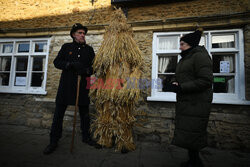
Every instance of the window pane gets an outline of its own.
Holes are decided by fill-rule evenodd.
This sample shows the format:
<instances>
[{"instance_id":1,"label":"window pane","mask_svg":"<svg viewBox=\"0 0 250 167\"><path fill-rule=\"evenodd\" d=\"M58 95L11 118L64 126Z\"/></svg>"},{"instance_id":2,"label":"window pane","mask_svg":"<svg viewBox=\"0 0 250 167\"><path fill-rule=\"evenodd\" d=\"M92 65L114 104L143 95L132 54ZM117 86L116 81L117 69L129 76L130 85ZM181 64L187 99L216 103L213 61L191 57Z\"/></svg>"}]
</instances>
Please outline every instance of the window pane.
<instances>
[{"instance_id":1,"label":"window pane","mask_svg":"<svg viewBox=\"0 0 250 167\"><path fill-rule=\"evenodd\" d=\"M28 57L26 56L24 57L16 57L16 71L27 71Z\"/></svg>"},{"instance_id":2,"label":"window pane","mask_svg":"<svg viewBox=\"0 0 250 167\"><path fill-rule=\"evenodd\" d=\"M32 73L32 75L31 86L36 87L41 87L42 86L43 78L44 80L43 73Z\"/></svg>"},{"instance_id":3,"label":"window pane","mask_svg":"<svg viewBox=\"0 0 250 167\"><path fill-rule=\"evenodd\" d=\"M213 61L213 73L235 73L235 55L233 54L215 54L217 55L212 55Z\"/></svg>"},{"instance_id":4,"label":"window pane","mask_svg":"<svg viewBox=\"0 0 250 167\"><path fill-rule=\"evenodd\" d=\"M33 60L33 66L32 70L35 71L44 71L43 68L44 70L45 61L45 57L34 57Z\"/></svg>"},{"instance_id":5,"label":"window pane","mask_svg":"<svg viewBox=\"0 0 250 167\"><path fill-rule=\"evenodd\" d=\"M162 74L160 74L159 73L158 78L162 80L162 87L165 85L163 84L170 83L174 76L175 75L168 75L164 74L166 75ZM157 90L160 92L162 92L162 88Z\"/></svg>"},{"instance_id":6,"label":"window pane","mask_svg":"<svg viewBox=\"0 0 250 167\"><path fill-rule=\"evenodd\" d=\"M235 81L234 76L214 76L214 78L213 89L214 93L234 93L235 91Z\"/></svg>"},{"instance_id":7,"label":"window pane","mask_svg":"<svg viewBox=\"0 0 250 167\"><path fill-rule=\"evenodd\" d=\"M0 71L10 71L11 65L11 57L0 57Z\"/></svg>"},{"instance_id":8,"label":"window pane","mask_svg":"<svg viewBox=\"0 0 250 167\"><path fill-rule=\"evenodd\" d=\"M8 86L9 84L9 78L10 74L8 73L0 73L0 86Z\"/></svg>"},{"instance_id":9,"label":"window pane","mask_svg":"<svg viewBox=\"0 0 250 167\"><path fill-rule=\"evenodd\" d=\"M26 74L27 73L16 73L15 82L15 86L25 86L26 84L26 79L27 81Z\"/></svg>"},{"instance_id":10,"label":"window pane","mask_svg":"<svg viewBox=\"0 0 250 167\"><path fill-rule=\"evenodd\" d=\"M18 53L30 52L29 51L29 45L30 47L29 43L22 43L18 44Z\"/></svg>"},{"instance_id":11,"label":"window pane","mask_svg":"<svg viewBox=\"0 0 250 167\"><path fill-rule=\"evenodd\" d=\"M3 48L2 53L12 53L13 49L13 44L3 44Z\"/></svg>"},{"instance_id":12,"label":"window pane","mask_svg":"<svg viewBox=\"0 0 250 167\"><path fill-rule=\"evenodd\" d=\"M159 43L158 50L169 50L178 49L178 37L176 36L171 36L167 37L159 37Z\"/></svg>"},{"instance_id":13,"label":"window pane","mask_svg":"<svg viewBox=\"0 0 250 167\"><path fill-rule=\"evenodd\" d=\"M206 41L204 36L202 36L199 43L200 46L205 46L206 48Z\"/></svg>"},{"instance_id":14,"label":"window pane","mask_svg":"<svg viewBox=\"0 0 250 167\"><path fill-rule=\"evenodd\" d=\"M35 49L34 47L35 51L36 52L46 52L47 48L47 43L35 43Z\"/></svg>"},{"instance_id":15,"label":"window pane","mask_svg":"<svg viewBox=\"0 0 250 167\"><path fill-rule=\"evenodd\" d=\"M233 35L215 35L213 36L212 37L212 48L234 48L235 46L235 36Z\"/></svg>"},{"instance_id":16,"label":"window pane","mask_svg":"<svg viewBox=\"0 0 250 167\"><path fill-rule=\"evenodd\" d=\"M158 73L174 73L176 68L177 62L177 55L175 56L159 56L158 61Z\"/></svg>"}]
</instances>

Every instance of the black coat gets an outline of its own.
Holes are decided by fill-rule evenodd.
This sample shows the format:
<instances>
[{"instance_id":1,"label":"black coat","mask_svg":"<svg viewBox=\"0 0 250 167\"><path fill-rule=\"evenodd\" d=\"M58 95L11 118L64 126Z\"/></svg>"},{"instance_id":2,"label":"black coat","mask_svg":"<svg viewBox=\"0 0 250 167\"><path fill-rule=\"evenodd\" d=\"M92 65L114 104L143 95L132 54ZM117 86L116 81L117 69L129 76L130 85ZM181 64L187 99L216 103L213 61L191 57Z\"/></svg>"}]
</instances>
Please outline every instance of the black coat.
<instances>
[{"instance_id":1,"label":"black coat","mask_svg":"<svg viewBox=\"0 0 250 167\"><path fill-rule=\"evenodd\" d=\"M61 70L62 70L60 81L56 98L56 103L59 104L71 105L75 105L76 100L77 82L78 75L74 68L67 68L67 65L72 62L80 62L82 63L82 67L83 69L92 68L93 60L95 55L94 51L92 47L86 44L82 45L76 42L71 42L73 43L67 43L62 46L58 54L53 63L55 67ZM79 105L88 105L90 102L88 94L90 90L86 88L87 84L87 82L86 78L91 76L89 75L91 74L81 74L81 79L79 97Z\"/></svg>"},{"instance_id":2,"label":"black coat","mask_svg":"<svg viewBox=\"0 0 250 167\"><path fill-rule=\"evenodd\" d=\"M174 135L173 144L184 148L197 150L201 149L207 145L207 133L206 131L209 118L210 111L213 94L212 87L213 80L212 61L208 53L204 47L198 46L190 51L187 55L180 60L177 66L176 71L176 77L175 79L181 86L182 91L177 94L176 114L175 121L175 131Z\"/></svg>"}]
</instances>

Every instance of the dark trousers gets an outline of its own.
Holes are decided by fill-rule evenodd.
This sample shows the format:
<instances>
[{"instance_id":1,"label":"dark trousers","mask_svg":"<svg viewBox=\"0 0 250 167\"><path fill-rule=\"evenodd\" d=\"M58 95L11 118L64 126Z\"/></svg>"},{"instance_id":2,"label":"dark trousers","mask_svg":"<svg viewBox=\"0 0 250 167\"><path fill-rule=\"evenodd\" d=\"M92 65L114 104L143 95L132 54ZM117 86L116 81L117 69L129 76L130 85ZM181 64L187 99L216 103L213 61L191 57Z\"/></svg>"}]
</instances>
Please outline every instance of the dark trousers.
<instances>
[{"instance_id":1,"label":"dark trousers","mask_svg":"<svg viewBox=\"0 0 250 167\"><path fill-rule=\"evenodd\" d=\"M57 143L59 139L60 139L62 135L62 131L63 121L64 116L67 106L67 105L60 104L56 104L55 113L54 112L53 122L51 127L50 138L50 142L53 143ZM86 139L86 138L90 138L90 131L89 133L90 125L89 110L89 106L87 105L79 105L79 109L81 124L80 126L81 128L82 137Z\"/></svg>"},{"instance_id":2,"label":"dark trousers","mask_svg":"<svg viewBox=\"0 0 250 167\"><path fill-rule=\"evenodd\" d=\"M194 163L200 160L199 153L199 151L197 150L188 149L188 153L190 162L193 163Z\"/></svg>"}]
</instances>

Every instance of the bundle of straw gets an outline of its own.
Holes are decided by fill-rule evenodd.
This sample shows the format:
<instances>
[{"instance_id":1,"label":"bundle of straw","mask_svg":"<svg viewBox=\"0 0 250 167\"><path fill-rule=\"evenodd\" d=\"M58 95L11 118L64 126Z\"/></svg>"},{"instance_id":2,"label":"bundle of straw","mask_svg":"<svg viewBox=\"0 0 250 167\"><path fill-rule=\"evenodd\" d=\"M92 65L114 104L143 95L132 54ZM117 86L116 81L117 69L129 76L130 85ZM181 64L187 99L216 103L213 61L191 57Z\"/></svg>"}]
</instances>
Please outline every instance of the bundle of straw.
<instances>
[{"instance_id":1,"label":"bundle of straw","mask_svg":"<svg viewBox=\"0 0 250 167\"><path fill-rule=\"evenodd\" d=\"M135 150L135 145L133 141L132 128L135 123L135 107L140 97L140 90L137 86L142 73L142 66L143 64L142 53L135 42L132 37L132 31L130 25L127 24L127 21L121 9L116 9L112 15L110 24L106 29L103 42L94 60L93 68L99 78L94 84L99 85L94 89L89 90L91 99L95 104L97 112L96 118L91 126L92 131L94 131L94 136L99 144L108 147L112 147L114 143L116 146L116 150L126 149L130 151ZM110 88L105 87L109 79L113 81L119 80L123 82L115 82ZM131 85L129 85L128 78L135 82ZM101 87L100 85L100 81L104 81Z\"/></svg>"}]
</instances>

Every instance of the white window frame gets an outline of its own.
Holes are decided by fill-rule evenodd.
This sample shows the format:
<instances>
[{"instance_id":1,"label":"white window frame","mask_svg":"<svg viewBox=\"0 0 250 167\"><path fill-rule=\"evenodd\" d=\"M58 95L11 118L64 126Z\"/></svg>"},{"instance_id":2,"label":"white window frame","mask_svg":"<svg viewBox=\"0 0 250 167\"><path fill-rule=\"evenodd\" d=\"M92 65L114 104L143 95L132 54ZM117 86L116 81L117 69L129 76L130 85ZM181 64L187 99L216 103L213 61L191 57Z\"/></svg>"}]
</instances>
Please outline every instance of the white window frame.
<instances>
[{"instance_id":1,"label":"white window frame","mask_svg":"<svg viewBox=\"0 0 250 167\"><path fill-rule=\"evenodd\" d=\"M48 60L50 43L51 43L51 38L49 37L46 37L42 38L2 38L0 39L0 43L13 43L13 52L8 55L12 57L11 62L10 76L9 85L7 86L0 86L0 93L9 93L30 94L37 94L46 95L47 93L46 89L47 77ZM29 86L31 82L32 69L33 61L33 56L38 56L36 55L45 56L45 60L44 69L43 74L44 72L44 79L41 87L33 87ZM15 78L15 72L16 62L15 64L16 58L14 57L18 55L23 55L28 56L27 74L26 85L27 86L14 86ZM18 43L19 42L25 42L29 43L29 52L25 53L16 53L17 48L16 47L16 43ZM43 42L46 40L47 44L46 52L34 52L34 43L37 42Z\"/></svg>"},{"instance_id":2,"label":"white window frame","mask_svg":"<svg viewBox=\"0 0 250 167\"><path fill-rule=\"evenodd\" d=\"M235 48L226 48L227 51L231 52L235 52L237 55L235 61L235 93L213 93L213 103L224 104L233 104L250 105L250 101L245 100L245 80L244 57L244 46L243 31L240 29L231 29L229 30L222 30L204 31L204 34L208 35L206 39L208 40L205 43L207 49L209 53L214 52L218 53L219 52L225 52L225 49L217 48L211 48L211 34L218 33L236 33L235 44ZM152 82L158 78L158 55L162 53L180 53L180 50L170 50L162 52L163 51L157 51L158 42L159 37L164 36L170 36L174 35L178 36L178 46L179 44L179 39L182 35L191 32L158 32L153 34L152 51ZM176 93L168 92L158 92L153 86L151 89L151 96L147 97L147 101L161 101L176 102ZM178 60L181 58L178 56Z\"/></svg>"}]
</instances>

